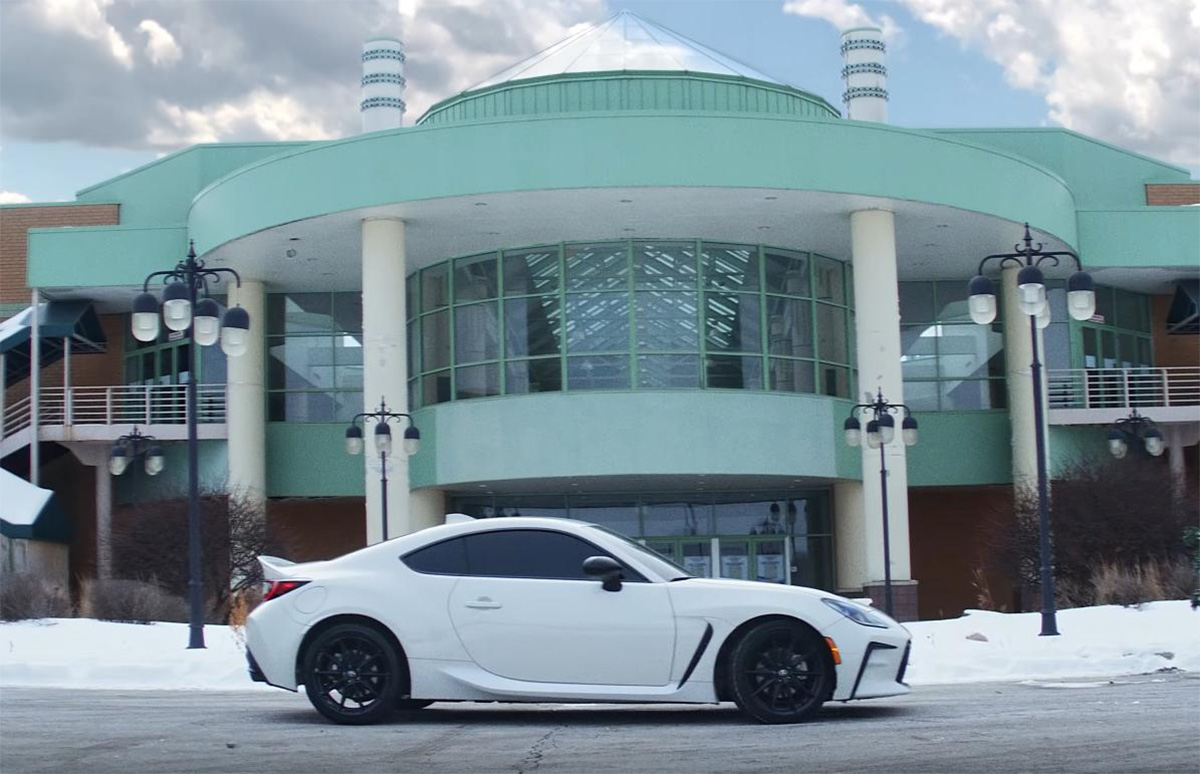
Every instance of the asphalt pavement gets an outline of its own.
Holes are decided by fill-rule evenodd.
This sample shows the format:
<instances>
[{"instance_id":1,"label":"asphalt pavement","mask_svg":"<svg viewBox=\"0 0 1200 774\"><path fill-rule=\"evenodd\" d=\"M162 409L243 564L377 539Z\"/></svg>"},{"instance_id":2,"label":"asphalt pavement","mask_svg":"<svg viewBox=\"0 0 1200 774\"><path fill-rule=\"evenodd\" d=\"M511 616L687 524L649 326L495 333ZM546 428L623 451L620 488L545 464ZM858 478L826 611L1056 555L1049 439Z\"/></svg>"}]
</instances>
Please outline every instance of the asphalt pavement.
<instances>
[{"instance_id":1,"label":"asphalt pavement","mask_svg":"<svg viewBox=\"0 0 1200 774\"><path fill-rule=\"evenodd\" d=\"M1200 674L1167 673L1122 678L1029 683L992 683L917 688L910 697L828 705L820 720L798 726L764 726L745 720L733 706L436 704L424 710L396 714L388 723L365 727L341 727L322 720L302 696L285 692L82 691L6 687L0 694L0 773L67 772L139 774L143 772L235 772L239 774L324 772L549 773L570 772L638 774L717 772L955 772L1120 772L1200 772Z\"/></svg>"}]
</instances>

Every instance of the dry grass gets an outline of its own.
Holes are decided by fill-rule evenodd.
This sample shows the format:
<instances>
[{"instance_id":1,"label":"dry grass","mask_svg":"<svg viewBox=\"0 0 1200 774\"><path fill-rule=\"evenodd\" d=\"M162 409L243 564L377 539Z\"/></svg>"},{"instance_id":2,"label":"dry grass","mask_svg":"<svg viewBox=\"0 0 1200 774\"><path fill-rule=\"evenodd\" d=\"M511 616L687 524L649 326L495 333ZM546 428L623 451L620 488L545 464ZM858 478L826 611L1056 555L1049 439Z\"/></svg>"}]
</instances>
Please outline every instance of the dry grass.
<instances>
[{"instance_id":1,"label":"dry grass","mask_svg":"<svg viewBox=\"0 0 1200 774\"><path fill-rule=\"evenodd\" d=\"M100 620L135 623L151 623L157 621L186 623L189 619L188 603L181 597L169 594L155 583L131 580L113 579L102 580L97 579L84 581L81 588L81 600L80 611L82 616Z\"/></svg>"},{"instance_id":2,"label":"dry grass","mask_svg":"<svg viewBox=\"0 0 1200 774\"><path fill-rule=\"evenodd\" d=\"M1162 600L1187 599L1193 582L1192 570L1185 560L1147 560L1133 565L1123 565L1113 562L1101 562L1090 566L1090 576L1086 582L1061 581L1057 587L1057 596L1060 606L1067 607L1114 604L1128 606Z\"/></svg>"},{"instance_id":3,"label":"dry grass","mask_svg":"<svg viewBox=\"0 0 1200 774\"><path fill-rule=\"evenodd\" d=\"M0 584L0 620L13 621L52 617L71 617L74 612L68 591L62 587L37 576L23 573L5 573Z\"/></svg>"}]
</instances>

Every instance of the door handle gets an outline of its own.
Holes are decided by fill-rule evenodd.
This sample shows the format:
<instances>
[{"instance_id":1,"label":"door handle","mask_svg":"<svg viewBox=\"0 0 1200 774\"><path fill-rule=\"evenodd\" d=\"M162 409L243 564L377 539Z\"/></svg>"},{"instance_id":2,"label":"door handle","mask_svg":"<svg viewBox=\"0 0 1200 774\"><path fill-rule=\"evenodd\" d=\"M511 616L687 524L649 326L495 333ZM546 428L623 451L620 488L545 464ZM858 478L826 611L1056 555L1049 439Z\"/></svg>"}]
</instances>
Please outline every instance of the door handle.
<instances>
[{"instance_id":1,"label":"door handle","mask_svg":"<svg viewBox=\"0 0 1200 774\"><path fill-rule=\"evenodd\" d=\"M466 607L476 609L498 609L502 607L501 603L495 602L488 597L481 597L464 603Z\"/></svg>"}]
</instances>

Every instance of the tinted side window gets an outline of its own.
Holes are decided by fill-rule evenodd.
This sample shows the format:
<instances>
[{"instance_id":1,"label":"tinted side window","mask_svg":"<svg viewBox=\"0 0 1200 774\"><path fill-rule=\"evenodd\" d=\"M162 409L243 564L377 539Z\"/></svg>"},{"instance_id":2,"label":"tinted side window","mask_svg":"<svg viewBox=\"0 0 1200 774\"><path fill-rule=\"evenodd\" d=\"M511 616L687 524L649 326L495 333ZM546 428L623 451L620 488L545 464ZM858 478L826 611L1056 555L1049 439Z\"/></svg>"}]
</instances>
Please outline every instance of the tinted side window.
<instances>
[{"instance_id":1,"label":"tinted side window","mask_svg":"<svg viewBox=\"0 0 1200 774\"><path fill-rule=\"evenodd\" d=\"M582 563L587 557L610 554L591 543L567 534L541 530L501 530L466 536L469 574L481 576L594 580L582 572ZM630 581L644 581L643 576L626 567L626 579Z\"/></svg>"},{"instance_id":2,"label":"tinted side window","mask_svg":"<svg viewBox=\"0 0 1200 774\"><path fill-rule=\"evenodd\" d=\"M415 572L434 574L467 575L466 538L456 538L419 549L403 557L403 562Z\"/></svg>"}]
</instances>

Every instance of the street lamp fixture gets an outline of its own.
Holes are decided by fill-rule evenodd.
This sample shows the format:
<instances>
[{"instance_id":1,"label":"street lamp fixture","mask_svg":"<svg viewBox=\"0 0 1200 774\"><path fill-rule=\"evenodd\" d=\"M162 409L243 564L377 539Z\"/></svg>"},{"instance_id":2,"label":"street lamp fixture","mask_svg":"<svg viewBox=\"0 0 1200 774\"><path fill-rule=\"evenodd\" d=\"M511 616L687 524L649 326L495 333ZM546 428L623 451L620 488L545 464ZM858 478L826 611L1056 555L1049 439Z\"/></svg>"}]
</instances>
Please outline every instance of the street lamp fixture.
<instances>
[{"instance_id":1,"label":"street lamp fixture","mask_svg":"<svg viewBox=\"0 0 1200 774\"><path fill-rule=\"evenodd\" d=\"M362 453L364 446L363 428L358 424L369 419L375 422L374 433L374 446L380 462L382 515L382 540L387 541L388 535L387 457L393 452L392 434L389 422L404 420L408 423L403 433L402 450L408 457L416 454L419 447L420 434L410 414L387 411L385 399L381 396L381 403L375 411L360 413L353 418L351 425L345 430L345 447L348 454L355 455Z\"/></svg>"},{"instance_id":2,"label":"street lamp fixture","mask_svg":"<svg viewBox=\"0 0 1200 774\"><path fill-rule=\"evenodd\" d=\"M879 390L874 402L854 405L844 423L844 435L846 443L857 448L865 442L867 448L880 450L880 475L883 521L885 611L890 617L893 613L890 555L890 536L885 447L895 439L895 420L893 414L904 411L904 417L901 423L901 440L906 447L916 445L918 438L918 423L904 404L893 404L888 402ZM858 414L871 418L867 421L865 436Z\"/></svg>"},{"instance_id":3,"label":"street lamp fixture","mask_svg":"<svg viewBox=\"0 0 1200 774\"><path fill-rule=\"evenodd\" d=\"M131 461L140 455L145 453L144 469L147 475L154 476L161 472L165 466L162 448L154 436L142 434L135 425L131 432L116 439L110 453L109 470L112 475L119 476L123 474Z\"/></svg>"},{"instance_id":4,"label":"street lamp fixture","mask_svg":"<svg viewBox=\"0 0 1200 774\"><path fill-rule=\"evenodd\" d=\"M180 332L191 330L192 343L202 346L210 346L219 340L226 355L236 357L246 352L250 322L249 314L240 307L226 309L222 323L218 318L220 311L218 304L208 296L210 283L217 284L226 276L232 277L240 288L240 277L233 268L207 266L196 257L193 241L189 240L187 256L172 269L150 273L143 282L143 292L134 299L131 326L134 337L141 342L152 342L158 339L160 318L169 330ZM204 648L204 600L201 570L201 528L199 508L199 490L195 348L188 353L192 360L191 375L186 386L188 461L189 630L189 649ZM163 282L162 303L149 291L149 284L158 278ZM115 446L109 467L116 465L124 471L124 465L114 460L119 456ZM150 460L148 456L146 472L150 473ZM161 452L157 464L161 471Z\"/></svg>"},{"instance_id":5,"label":"street lamp fixture","mask_svg":"<svg viewBox=\"0 0 1200 774\"><path fill-rule=\"evenodd\" d=\"M1109 450L1116 459L1125 458L1129 444L1136 442L1151 456L1158 457L1164 452L1164 437L1162 432L1150 418L1141 415L1134 408L1129 417L1118 420L1108 432L1108 442Z\"/></svg>"},{"instance_id":6,"label":"street lamp fixture","mask_svg":"<svg viewBox=\"0 0 1200 774\"><path fill-rule=\"evenodd\" d=\"M1067 281L1067 307L1071 318L1081 321L1090 319L1095 311L1094 283L1090 275L1083 271L1079 257L1072 251L1044 251L1040 241L1035 248L1027 222L1022 243L1015 244L1013 253L989 255L982 259L977 274L968 285L968 308L973 321L986 326L995 320L997 309L994 285L983 273L988 263L993 261L1001 267L1021 266L1017 279L1019 309L1030 318L1032 353L1031 371L1033 386L1039 526L1040 573L1042 596L1042 636L1057 636L1054 578L1050 546L1049 503L1045 429L1045 413L1038 331L1052 322L1041 265L1058 266L1064 257L1074 261L1076 270Z\"/></svg>"}]
</instances>

